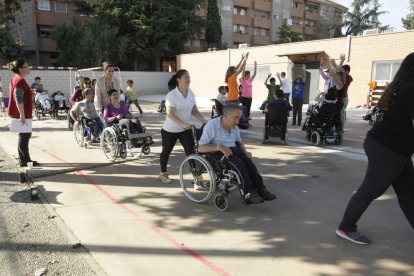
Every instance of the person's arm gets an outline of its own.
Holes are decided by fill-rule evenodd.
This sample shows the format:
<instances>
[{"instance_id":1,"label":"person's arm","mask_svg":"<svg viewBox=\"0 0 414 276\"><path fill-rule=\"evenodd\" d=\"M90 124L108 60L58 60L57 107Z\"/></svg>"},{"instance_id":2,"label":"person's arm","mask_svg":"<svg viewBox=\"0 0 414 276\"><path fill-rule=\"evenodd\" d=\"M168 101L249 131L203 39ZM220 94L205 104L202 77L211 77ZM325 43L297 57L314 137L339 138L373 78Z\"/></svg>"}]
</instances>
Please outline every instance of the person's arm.
<instances>
[{"instance_id":1,"label":"person's arm","mask_svg":"<svg viewBox=\"0 0 414 276\"><path fill-rule=\"evenodd\" d=\"M264 83L265 86L269 85L267 84L269 83L267 83L272 74L273 73L268 73L268 75Z\"/></svg>"},{"instance_id":2,"label":"person's arm","mask_svg":"<svg viewBox=\"0 0 414 276\"><path fill-rule=\"evenodd\" d=\"M192 109L192 112L191 112L194 117L198 119L201 123L205 123L207 122L204 118L202 114L200 112L197 106L198 105L194 105Z\"/></svg>"},{"instance_id":3,"label":"person's arm","mask_svg":"<svg viewBox=\"0 0 414 276\"><path fill-rule=\"evenodd\" d=\"M109 104L104 108L103 113L103 118L106 124L113 122L117 119L118 119L116 115L115 117L114 114L112 111L111 104Z\"/></svg>"},{"instance_id":4,"label":"person's arm","mask_svg":"<svg viewBox=\"0 0 414 276\"><path fill-rule=\"evenodd\" d=\"M236 67L236 75L238 75L243 71L245 70L246 63L249 55L249 51L244 57L242 55L242 59L241 61Z\"/></svg>"},{"instance_id":5,"label":"person's arm","mask_svg":"<svg viewBox=\"0 0 414 276\"><path fill-rule=\"evenodd\" d=\"M330 61L329 71L334 81L335 81L336 87L337 90L341 90L343 87L343 83L341 79L340 79L336 73L338 72L338 68L337 68L334 60L332 58Z\"/></svg>"},{"instance_id":6,"label":"person's arm","mask_svg":"<svg viewBox=\"0 0 414 276\"><path fill-rule=\"evenodd\" d=\"M252 80L253 81L256 76L257 70L257 61L254 61L254 72L251 78Z\"/></svg>"},{"instance_id":7,"label":"person's arm","mask_svg":"<svg viewBox=\"0 0 414 276\"><path fill-rule=\"evenodd\" d=\"M102 100L101 91L104 89L101 86L101 81L98 80L96 83L95 91L94 102L95 108L100 114L102 111Z\"/></svg>"},{"instance_id":8,"label":"person's arm","mask_svg":"<svg viewBox=\"0 0 414 276\"><path fill-rule=\"evenodd\" d=\"M241 150L250 158L252 158L252 153L247 151L243 143L242 142L238 142L238 144Z\"/></svg>"},{"instance_id":9,"label":"person's arm","mask_svg":"<svg viewBox=\"0 0 414 276\"><path fill-rule=\"evenodd\" d=\"M22 124L24 124L26 119L25 116L23 100L24 91L23 89L19 87L15 87L14 92L15 98L15 102L16 100L18 110L20 114L20 118L19 119Z\"/></svg>"},{"instance_id":10,"label":"person's arm","mask_svg":"<svg viewBox=\"0 0 414 276\"><path fill-rule=\"evenodd\" d=\"M125 103L123 103L121 104L122 108L123 109L121 109L123 113L122 116L122 117L126 118L130 118L128 119L132 118L132 115L127 107Z\"/></svg>"},{"instance_id":11,"label":"person's arm","mask_svg":"<svg viewBox=\"0 0 414 276\"><path fill-rule=\"evenodd\" d=\"M282 86L282 80L280 76L280 73L278 72L277 71L276 76L278 79L281 86Z\"/></svg>"},{"instance_id":12,"label":"person's arm","mask_svg":"<svg viewBox=\"0 0 414 276\"><path fill-rule=\"evenodd\" d=\"M319 72L321 76L325 81L326 79L327 81L328 77L325 73L323 69L323 59L321 59L320 62Z\"/></svg>"},{"instance_id":13,"label":"person's arm","mask_svg":"<svg viewBox=\"0 0 414 276\"><path fill-rule=\"evenodd\" d=\"M302 80L304 84L306 81L306 65L303 65L302 72Z\"/></svg>"},{"instance_id":14,"label":"person's arm","mask_svg":"<svg viewBox=\"0 0 414 276\"><path fill-rule=\"evenodd\" d=\"M338 66L339 70L342 70L342 67L344 63L345 59L345 55L343 54L344 53L340 54L340 62Z\"/></svg>"},{"instance_id":15,"label":"person's arm","mask_svg":"<svg viewBox=\"0 0 414 276\"><path fill-rule=\"evenodd\" d=\"M80 102L79 104L79 102L75 104L70 111L70 115L75 122L76 124L79 120L78 116L77 114Z\"/></svg>"}]
</instances>

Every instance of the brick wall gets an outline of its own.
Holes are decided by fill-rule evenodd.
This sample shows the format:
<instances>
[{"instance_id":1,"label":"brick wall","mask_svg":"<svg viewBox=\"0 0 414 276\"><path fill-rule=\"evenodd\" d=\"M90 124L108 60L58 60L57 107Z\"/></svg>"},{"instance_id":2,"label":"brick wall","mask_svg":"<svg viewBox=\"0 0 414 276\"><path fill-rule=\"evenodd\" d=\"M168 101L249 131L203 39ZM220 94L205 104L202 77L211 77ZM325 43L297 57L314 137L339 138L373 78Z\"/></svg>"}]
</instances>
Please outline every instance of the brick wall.
<instances>
[{"instance_id":1,"label":"brick wall","mask_svg":"<svg viewBox=\"0 0 414 276\"><path fill-rule=\"evenodd\" d=\"M165 72L154 72L132 71L121 71L121 75L116 71L114 75L122 80L121 86L124 90L127 86L126 81L131 78L134 82L134 85L139 91L141 95L145 95L161 93L165 93L168 89L167 84L173 73ZM39 76L42 80L44 88L49 91L49 94L59 90L65 93L65 95L69 96L75 85L75 72L67 70L31 70L31 74L26 79L29 85L33 84L35 76ZM4 69L0 69L0 76L2 80L4 94L7 98L9 94L8 88L9 83L13 75L11 71L3 68ZM92 72L82 72L82 76L88 77L92 79L102 77L102 72L98 71Z\"/></svg>"}]
</instances>

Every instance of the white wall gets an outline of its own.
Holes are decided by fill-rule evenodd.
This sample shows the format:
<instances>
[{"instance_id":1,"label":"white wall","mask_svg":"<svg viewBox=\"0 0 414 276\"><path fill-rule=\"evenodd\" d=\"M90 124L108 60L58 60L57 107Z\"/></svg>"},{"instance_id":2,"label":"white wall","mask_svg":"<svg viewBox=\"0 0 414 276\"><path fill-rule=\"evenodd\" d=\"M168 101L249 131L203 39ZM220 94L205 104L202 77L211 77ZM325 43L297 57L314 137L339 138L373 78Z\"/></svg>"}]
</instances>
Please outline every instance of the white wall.
<instances>
[{"instance_id":1,"label":"white wall","mask_svg":"<svg viewBox=\"0 0 414 276\"><path fill-rule=\"evenodd\" d=\"M127 86L126 82L129 78L134 81L134 85L139 91L141 95L145 95L165 93L169 90L167 84L169 80L174 73L164 72L125 71L121 71L120 77L118 72L115 72L115 76L121 79L121 86L124 90ZM35 76L39 76L42 80L44 88L49 91L49 94L59 90L65 93L65 95L69 96L75 85L75 72L68 70L31 70L31 74L26 79L29 85L33 84ZM10 70L4 68L0 68L0 76L2 81L4 97L8 97L9 94L8 87L13 74ZM97 71L93 72L89 71L87 72L82 72L81 75L92 79L101 77L103 72Z\"/></svg>"}]
</instances>

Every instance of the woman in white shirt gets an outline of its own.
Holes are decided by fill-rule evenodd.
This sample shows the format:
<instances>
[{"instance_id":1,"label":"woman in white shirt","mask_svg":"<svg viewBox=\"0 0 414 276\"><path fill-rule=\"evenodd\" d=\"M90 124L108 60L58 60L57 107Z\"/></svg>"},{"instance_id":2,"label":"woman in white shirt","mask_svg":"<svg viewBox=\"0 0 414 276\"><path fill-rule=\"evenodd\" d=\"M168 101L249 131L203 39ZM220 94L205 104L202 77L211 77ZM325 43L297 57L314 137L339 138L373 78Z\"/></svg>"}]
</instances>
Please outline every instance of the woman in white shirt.
<instances>
[{"instance_id":1,"label":"woman in white shirt","mask_svg":"<svg viewBox=\"0 0 414 276\"><path fill-rule=\"evenodd\" d=\"M169 157L178 139L184 148L186 155L192 154L194 150L194 140L191 128L190 121L191 115L204 124L206 121L198 109L196 103L194 93L189 89L190 79L190 74L184 69L180 70L172 77L168 83L169 89L173 89L167 94L165 101L166 111L167 115L161 131L162 141L162 151L160 155L160 159L161 173L159 177L163 183L170 184L171 180L167 172L167 166Z\"/></svg>"}]
</instances>

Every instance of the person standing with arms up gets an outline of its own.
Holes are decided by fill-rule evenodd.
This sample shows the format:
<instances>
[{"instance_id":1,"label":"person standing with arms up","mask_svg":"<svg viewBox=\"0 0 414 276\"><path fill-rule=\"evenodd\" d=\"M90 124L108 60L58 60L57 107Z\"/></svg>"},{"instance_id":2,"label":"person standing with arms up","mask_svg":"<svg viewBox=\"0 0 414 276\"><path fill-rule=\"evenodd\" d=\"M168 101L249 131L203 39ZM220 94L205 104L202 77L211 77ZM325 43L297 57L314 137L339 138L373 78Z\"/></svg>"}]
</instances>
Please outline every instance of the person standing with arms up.
<instances>
[{"instance_id":1,"label":"person standing with arms up","mask_svg":"<svg viewBox=\"0 0 414 276\"><path fill-rule=\"evenodd\" d=\"M10 101L8 111L8 115L13 119L18 119L20 124L24 125L28 123L27 121L32 119L33 106L32 101L32 91L25 79L30 73L28 65L24 60L19 59L9 63L9 69L15 74L12 79L9 86L10 96ZM33 161L30 156L29 149L29 142L32 135L31 131L24 133L19 133L18 147L18 151L21 167L27 167L27 163L32 162L35 167L40 165L37 161Z\"/></svg>"},{"instance_id":2,"label":"person standing with arms up","mask_svg":"<svg viewBox=\"0 0 414 276\"><path fill-rule=\"evenodd\" d=\"M276 75L279 81L281 86L284 93L284 97L290 107L290 97L292 89L292 85L290 81L286 76L286 73L284 72L279 73L276 73Z\"/></svg>"},{"instance_id":3,"label":"person standing with arms up","mask_svg":"<svg viewBox=\"0 0 414 276\"><path fill-rule=\"evenodd\" d=\"M242 105L246 107L246 119L250 119L250 113L252 101L252 82L253 82L257 72L257 63L255 60L254 65L254 72L252 76L250 76L250 71L244 71L243 69L243 77L241 80L242 90L241 97L241 101Z\"/></svg>"},{"instance_id":4,"label":"person standing with arms up","mask_svg":"<svg viewBox=\"0 0 414 276\"><path fill-rule=\"evenodd\" d=\"M384 194L388 188L392 185L397 196L399 204L409 223L414 229L414 170L412 158L414 151L414 51L404 59L392 82L386 88L378 103L379 109L378 119L372 128L368 132L364 142L364 149L368 158L368 165L364 179L361 185L351 198L336 233L340 237L358 244L369 244L370 240L357 230L357 223L372 201Z\"/></svg>"},{"instance_id":5,"label":"person standing with arms up","mask_svg":"<svg viewBox=\"0 0 414 276\"><path fill-rule=\"evenodd\" d=\"M172 77L168 83L169 89L172 89L167 95L165 100L166 112L166 117L161 130L162 144L162 151L160 155L160 162L161 172L159 177L163 184L170 184L171 180L167 171L167 166L170 155L175 145L177 140L179 140L183 147L186 155L192 154L195 146L190 119L192 114L200 123L207 123L203 116L198 110L193 92L189 89L190 81L190 76L187 70L181 69L174 75Z\"/></svg>"},{"instance_id":6,"label":"person standing with arms up","mask_svg":"<svg viewBox=\"0 0 414 276\"><path fill-rule=\"evenodd\" d=\"M247 59L249 55L249 53L245 54L242 54L242 57L240 61L237 66L231 66L227 69L225 77L225 83L229 84L228 85L228 88L227 103L238 103L239 93L238 95L238 90L237 77L245 68Z\"/></svg>"},{"instance_id":7,"label":"person standing with arms up","mask_svg":"<svg viewBox=\"0 0 414 276\"><path fill-rule=\"evenodd\" d=\"M295 126L296 124L296 118L297 120L297 125L301 127L302 113L302 109L303 103L304 93L306 78L306 65L303 65L302 74L297 75L297 76L293 85L292 103L293 105L293 120L292 125Z\"/></svg>"}]
</instances>

